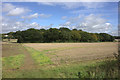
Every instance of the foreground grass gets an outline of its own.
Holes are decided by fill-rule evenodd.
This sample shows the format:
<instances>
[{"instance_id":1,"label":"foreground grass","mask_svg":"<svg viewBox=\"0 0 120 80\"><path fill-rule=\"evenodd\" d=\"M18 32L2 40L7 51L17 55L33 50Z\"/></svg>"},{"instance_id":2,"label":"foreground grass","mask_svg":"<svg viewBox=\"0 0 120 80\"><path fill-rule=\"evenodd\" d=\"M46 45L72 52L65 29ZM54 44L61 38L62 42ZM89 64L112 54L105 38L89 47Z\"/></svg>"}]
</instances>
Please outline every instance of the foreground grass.
<instances>
[{"instance_id":1,"label":"foreground grass","mask_svg":"<svg viewBox=\"0 0 120 80\"><path fill-rule=\"evenodd\" d=\"M93 66L89 66L88 69L88 71L87 72L89 77L92 78L118 78L119 76L118 70L119 72L118 68L118 64L119 64L118 60L106 60L101 62L102 64L94 66L93 68ZM80 77L81 77L81 76L80 75Z\"/></svg>"},{"instance_id":2,"label":"foreground grass","mask_svg":"<svg viewBox=\"0 0 120 80\"><path fill-rule=\"evenodd\" d=\"M106 61L91 61L78 63L68 64L67 65L65 64L58 66L50 66L42 67L42 65L39 69L23 70L18 70L17 72L17 70L9 72L9 74L7 73L8 74L3 74L3 77L7 77L8 79L8 77L17 78L118 78L118 69L116 63L118 62L115 60L110 60L112 61L107 61L108 64L106 64Z\"/></svg>"},{"instance_id":3,"label":"foreground grass","mask_svg":"<svg viewBox=\"0 0 120 80\"><path fill-rule=\"evenodd\" d=\"M13 69L18 68L23 64L25 55L24 54L20 54L18 55L7 57L3 57L2 59L3 65L2 63L3 68L8 69Z\"/></svg>"}]
</instances>

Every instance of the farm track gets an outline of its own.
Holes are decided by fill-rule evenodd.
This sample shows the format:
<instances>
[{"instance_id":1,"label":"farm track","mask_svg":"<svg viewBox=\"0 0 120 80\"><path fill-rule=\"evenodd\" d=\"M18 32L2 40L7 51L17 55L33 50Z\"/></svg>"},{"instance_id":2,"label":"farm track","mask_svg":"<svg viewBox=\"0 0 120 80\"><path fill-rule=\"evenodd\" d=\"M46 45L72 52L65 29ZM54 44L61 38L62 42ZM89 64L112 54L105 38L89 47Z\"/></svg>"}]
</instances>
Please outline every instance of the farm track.
<instances>
[{"instance_id":1,"label":"farm track","mask_svg":"<svg viewBox=\"0 0 120 80\"><path fill-rule=\"evenodd\" d=\"M18 68L20 69L10 69L13 70L18 70L31 69L36 68L36 64L35 64L33 59L29 52L27 50L22 44L12 43L2 43L2 57L6 57L6 58L11 56L15 56L20 54L24 54L25 56L24 60L23 65L20 65L22 66ZM8 68L8 70L9 70L9 69Z\"/></svg>"},{"instance_id":2,"label":"farm track","mask_svg":"<svg viewBox=\"0 0 120 80\"><path fill-rule=\"evenodd\" d=\"M36 64L35 64L33 59L29 52L28 52L26 48L24 51L25 58L24 61L24 65L21 65L23 66L19 68L22 69L34 69L32 68L36 69Z\"/></svg>"}]
</instances>

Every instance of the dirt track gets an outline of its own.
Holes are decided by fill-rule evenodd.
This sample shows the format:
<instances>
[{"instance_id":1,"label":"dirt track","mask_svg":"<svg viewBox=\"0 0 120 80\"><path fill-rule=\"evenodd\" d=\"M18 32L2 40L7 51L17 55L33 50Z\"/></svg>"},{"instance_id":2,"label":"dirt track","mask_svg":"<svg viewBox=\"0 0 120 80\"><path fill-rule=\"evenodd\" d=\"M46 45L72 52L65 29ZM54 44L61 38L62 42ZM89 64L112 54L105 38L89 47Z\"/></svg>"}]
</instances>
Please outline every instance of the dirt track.
<instances>
[{"instance_id":1,"label":"dirt track","mask_svg":"<svg viewBox=\"0 0 120 80\"><path fill-rule=\"evenodd\" d=\"M24 60L24 64L19 68L21 69L30 69L34 67L35 69L36 67L36 66L33 59L29 53L21 44L15 43L2 43L2 57L6 57L13 56L20 54L24 54L25 56Z\"/></svg>"},{"instance_id":2,"label":"dirt track","mask_svg":"<svg viewBox=\"0 0 120 80\"><path fill-rule=\"evenodd\" d=\"M49 56L54 63L58 63L65 62L74 61L72 62L77 61L90 60L99 59L107 57L112 57L113 55L113 53L117 53L118 49L118 44L114 42L108 42L104 43L28 43L23 45L30 47L31 47L35 49L41 51L45 51L45 50L49 51L45 54Z\"/></svg>"}]
</instances>

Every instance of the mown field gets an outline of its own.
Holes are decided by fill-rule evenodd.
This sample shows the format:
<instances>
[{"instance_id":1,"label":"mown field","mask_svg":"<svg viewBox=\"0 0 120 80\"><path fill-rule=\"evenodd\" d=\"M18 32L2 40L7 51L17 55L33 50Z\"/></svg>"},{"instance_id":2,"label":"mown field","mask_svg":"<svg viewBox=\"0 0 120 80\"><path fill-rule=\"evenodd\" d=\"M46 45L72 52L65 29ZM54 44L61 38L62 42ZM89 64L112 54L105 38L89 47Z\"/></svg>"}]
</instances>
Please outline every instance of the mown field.
<instances>
[{"instance_id":1,"label":"mown field","mask_svg":"<svg viewBox=\"0 0 120 80\"><path fill-rule=\"evenodd\" d=\"M3 78L107 78L105 77L111 78L115 78L118 76L117 61L114 57L114 55L113 54L118 52L118 43L116 42L105 42L103 43L24 43L20 44L16 43L3 43L2 46L2 59L3 65L2 63L3 71Z\"/></svg>"}]
</instances>

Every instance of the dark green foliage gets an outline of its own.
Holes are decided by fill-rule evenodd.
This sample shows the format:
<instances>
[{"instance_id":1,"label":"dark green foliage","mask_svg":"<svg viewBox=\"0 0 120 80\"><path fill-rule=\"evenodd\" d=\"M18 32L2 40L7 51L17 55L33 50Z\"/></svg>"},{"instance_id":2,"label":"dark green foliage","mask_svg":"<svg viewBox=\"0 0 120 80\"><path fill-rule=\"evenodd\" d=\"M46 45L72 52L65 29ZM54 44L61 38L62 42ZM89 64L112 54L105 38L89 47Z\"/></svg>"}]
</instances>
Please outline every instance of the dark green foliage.
<instances>
[{"instance_id":1,"label":"dark green foliage","mask_svg":"<svg viewBox=\"0 0 120 80\"><path fill-rule=\"evenodd\" d=\"M120 36L114 36L115 39L120 39Z\"/></svg>"},{"instance_id":2,"label":"dark green foliage","mask_svg":"<svg viewBox=\"0 0 120 80\"><path fill-rule=\"evenodd\" d=\"M100 33L98 36L100 41L104 42L109 41L113 41L114 39L114 37L106 33Z\"/></svg>"},{"instance_id":3,"label":"dark green foliage","mask_svg":"<svg viewBox=\"0 0 120 80\"><path fill-rule=\"evenodd\" d=\"M116 60L107 60L102 63L105 63L94 67L89 67L89 71L87 71L89 77L94 78L118 78L118 61Z\"/></svg>"},{"instance_id":4,"label":"dark green foliage","mask_svg":"<svg viewBox=\"0 0 120 80\"><path fill-rule=\"evenodd\" d=\"M21 36L19 37L17 42L19 43L23 43L24 42L22 37Z\"/></svg>"},{"instance_id":5,"label":"dark green foliage","mask_svg":"<svg viewBox=\"0 0 120 80\"><path fill-rule=\"evenodd\" d=\"M76 42L76 41L80 41L81 40L81 36L77 30L73 30L72 32L71 30L72 35L72 37L71 35L72 40Z\"/></svg>"},{"instance_id":6,"label":"dark green foliage","mask_svg":"<svg viewBox=\"0 0 120 80\"><path fill-rule=\"evenodd\" d=\"M90 42L92 38L90 34L86 32L80 31L79 34L81 34L81 40L79 41L84 42Z\"/></svg>"},{"instance_id":7,"label":"dark green foliage","mask_svg":"<svg viewBox=\"0 0 120 80\"><path fill-rule=\"evenodd\" d=\"M71 41L71 35L72 37L71 32L68 28L61 28L59 29L60 31L59 30L60 35L59 38L61 42L67 42Z\"/></svg>"},{"instance_id":8,"label":"dark green foliage","mask_svg":"<svg viewBox=\"0 0 120 80\"><path fill-rule=\"evenodd\" d=\"M59 30L55 28L49 28L51 29L47 30L44 36L46 42L55 42L59 41Z\"/></svg>"},{"instance_id":9,"label":"dark green foliage","mask_svg":"<svg viewBox=\"0 0 120 80\"><path fill-rule=\"evenodd\" d=\"M31 28L32 29L25 30L27 31L16 32L16 38L18 38L18 42L21 43L32 42L30 43L41 42L43 41L43 36L41 32L39 30Z\"/></svg>"},{"instance_id":10,"label":"dark green foliage","mask_svg":"<svg viewBox=\"0 0 120 80\"><path fill-rule=\"evenodd\" d=\"M47 30L43 29L40 29L40 30L32 28L24 31L11 32L6 35L9 35L9 38L16 38L18 39L18 43L33 43L48 42L106 42L113 41L114 39L114 37L106 33L90 33L80 30L75 29L71 30L67 28L62 27L62 28L59 29L55 28L51 28ZM3 37L4 39L4 35L3 33Z\"/></svg>"}]
</instances>

